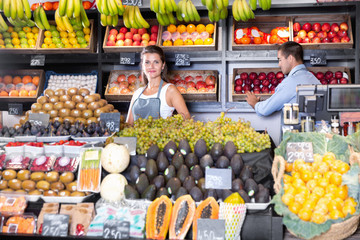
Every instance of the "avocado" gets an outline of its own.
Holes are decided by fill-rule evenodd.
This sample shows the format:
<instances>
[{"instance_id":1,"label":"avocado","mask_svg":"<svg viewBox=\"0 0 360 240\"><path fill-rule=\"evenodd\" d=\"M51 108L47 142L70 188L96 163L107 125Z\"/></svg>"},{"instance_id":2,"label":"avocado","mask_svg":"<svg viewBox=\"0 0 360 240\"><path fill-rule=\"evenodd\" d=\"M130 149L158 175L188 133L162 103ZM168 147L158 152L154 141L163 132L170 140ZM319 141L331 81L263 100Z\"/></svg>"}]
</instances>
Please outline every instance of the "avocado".
<instances>
[{"instance_id":1,"label":"avocado","mask_svg":"<svg viewBox=\"0 0 360 240\"><path fill-rule=\"evenodd\" d=\"M234 172L236 176L239 176L244 164L241 156L239 153L237 153L231 158L230 163L230 165Z\"/></svg>"},{"instance_id":2,"label":"avocado","mask_svg":"<svg viewBox=\"0 0 360 240\"><path fill-rule=\"evenodd\" d=\"M191 168L193 166L198 164L199 163L198 158L195 153L192 152L188 154L185 158L185 164L189 167L187 168Z\"/></svg>"},{"instance_id":3,"label":"avocado","mask_svg":"<svg viewBox=\"0 0 360 240\"><path fill-rule=\"evenodd\" d=\"M230 159L237 153L237 149L233 141L229 141L225 143L224 150L223 155L224 155L229 159Z\"/></svg>"},{"instance_id":4,"label":"avocado","mask_svg":"<svg viewBox=\"0 0 360 240\"><path fill-rule=\"evenodd\" d=\"M141 194L142 194L149 185L149 182L148 178L145 173L144 173L140 174L140 175L136 181L136 188L140 195Z\"/></svg>"},{"instance_id":5,"label":"avocado","mask_svg":"<svg viewBox=\"0 0 360 240\"><path fill-rule=\"evenodd\" d=\"M145 172L148 177L148 178L151 182L158 174L158 171L157 166L155 160L151 159L149 159L146 165L146 169Z\"/></svg>"},{"instance_id":6,"label":"avocado","mask_svg":"<svg viewBox=\"0 0 360 240\"><path fill-rule=\"evenodd\" d=\"M137 166L139 167L140 171L144 172L146 168L147 158L143 155L139 155L137 158Z\"/></svg>"},{"instance_id":7,"label":"avocado","mask_svg":"<svg viewBox=\"0 0 360 240\"><path fill-rule=\"evenodd\" d=\"M234 192L238 192L238 191L243 189L244 187L244 185L241 179L238 178L232 181L232 191Z\"/></svg>"},{"instance_id":8,"label":"avocado","mask_svg":"<svg viewBox=\"0 0 360 240\"><path fill-rule=\"evenodd\" d=\"M189 176L189 171L188 167L184 164L178 169L177 174L177 179L178 177L181 182L182 183L183 183L186 177Z\"/></svg>"},{"instance_id":9,"label":"avocado","mask_svg":"<svg viewBox=\"0 0 360 240\"><path fill-rule=\"evenodd\" d=\"M173 141L169 141L165 146L163 150L168 159L172 159L173 155L175 154L177 150L177 146L175 142Z\"/></svg>"},{"instance_id":10,"label":"avocado","mask_svg":"<svg viewBox=\"0 0 360 240\"><path fill-rule=\"evenodd\" d=\"M192 188L189 193L190 193L191 196L195 202L201 202L199 201L203 200L203 194L201 190L196 186Z\"/></svg>"},{"instance_id":11,"label":"avocado","mask_svg":"<svg viewBox=\"0 0 360 240\"><path fill-rule=\"evenodd\" d=\"M129 176L130 174L130 182L135 184L136 181L141 173L141 172L138 166L137 165L133 165L132 167L131 165Z\"/></svg>"},{"instance_id":12,"label":"avocado","mask_svg":"<svg viewBox=\"0 0 360 240\"><path fill-rule=\"evenodd\" d=\"M143 199L146 199L152 201L155 199L156 193L156 188L154 184L150 184L152 185L149 185L141 195L142 200Z\"/></svg>"},{"instance_id":13,"label":"avocado","mask_svg":"<svg viewBox=\"0 0 360 240\"><path fill-rule=\"evenodd\" d=\"M190 176L187 176L184 181L183 183L183 187L188 191L189 191L195 186L196 186L195 180L194 177Z\"/></svg>"},{"instance_id":14,"label":"avocado","mask_svg":"<svg viewBox=\"0 0 360 240\"><path fill-rule=\"evenodd\" d=\"M206 143L204 139L198 139L194 147L194 152L198 158L200 158L204 156L207 152L207 147Z\"/></svg>"},{"instance_id":15,"label":"avocado","mask_svg":"<svg viewBox=\"0 0 360 240\"><path fill-rule=\"evenodd\" d=\"M151 145L149 149L148 149L146 153L146 157L149 159L157 159L158 154L160 151L159 146L158 148L157 144L152 144L154 145Z\"/></svg>"},{"instance_id":16,"label":"avocado","mask_svg":"<svg viewBox=\"0 0 360 240\"><path fill-rule=\"evenodd\" d=\"M222 144L217 142L218 143L214 143L210 151L210 155L211 155L214 161L216 161L222 154L223 156L223 148Z\"/></svg>"},{"instance_id":17,"label":"avocado","mask_svg":"<svg viewBox=\"0 0 360 240\"><path fill-rule=\"evenodd\" d=\"M246 190L241 189L243 190L238 191L238 192L242 198L245 202L246 203L250 203L251 201L250 197L248 195L245 191Z\"/></svg>"},{"instance_id":18,"label":"avocado","mask_svg":"<svg viewBox=\"0 0 360 240\"><path fill-rule=\"evenodd\" d=\"M125 185L124 192L126 200L127 199L139 199L139 194L136 190L135 188L130 185Z\"/></svg>"},{"instance_id":19,"label":"avocado","mask_svg":"<svg viewBox=\"0 0 360 240\"><path fill-rule=\"evenodd\" d=\"M158 171L163 173L169 165L169 162L164 152L160 151L156 160L156 164L157 164Z\"/></svg>"},{"instance_id":20,"label":"avocado","mask_svg":"<svg viewBox=\"0 0 360 240\"><path fill-rule=\"evenodd\" d=\"M265 203L269 202L269 196L270 198L269 190L261 185L260 183L258 187L259 189L259 190L257 194L255 196L255 202L258 203Z\"/></svg>"},{"instance_id":21,"label":"avocado","mask_svg":"<svg viewBox=\"0 0 360 240\"><path fill-rule=\"evenodd\" d=\"M256 182L252 178L248 178L245 182L244 189L246 193L247 193L249 197L254 197L258 192L258 186Z\"/></svg>"},{"instance_id":22,"label":"avocado","mask_svg":"<svg viewBox=\"0 0 360 240\"><path fill-rule=\"evenodd\" d=\"M156 187L158 189L159 189L165 186L165 179L163 175L159 175L155 177L152 182Z\"/></svg>"},{"instance_id":23,"label":"avocado","mask_svg":"<svg viewBox=\"0 0 360 240\"><path fill-rule=\"evenodd\" d=\"M176 193L175 195L175 199L177 199L182 196L188 194L188 192L184 187L180 187Z\"/></svg>"},{"instance_id":24,"label":"avocado","mask_svg":"<svg viewBox=\"0 0 360 240\"><path fill-rule=\"evenodd\" d=\"M205 199L209 197L214 197L216 201L217 199L218 201L218 196L216 190L214 189L206 189L204 196L204 200Z\"/></svg>"},{"instance_id":25,"label":"avocado","mask_svg":"<svg viewBox=\"0 0 360 240\"><path fill-rule=\"evenodd\" d=\"M184 156L187 156L191 151L190 145L189 144L187 140L185 139L181 139L183 140L180 140L178 148L179 152Z\"/></svg>"},{"instance_id":26,"label":"avocado","mask_svg":"<svg viewBox=\"0 0 360 240\"><path fill-rule=\"evenodd\" d=\"M167 183L170 180L168 179L172 179L171 178L176 176L176 170L174 166L173 165L169 165L167 169L166 169L164 173L164 177Z\"/></svg>"},{"instance_id":27,"label":"avocado","mask_svg":"<svg viewBox=\"0 0 360 240\"><path fill-rule=\"evenodd\" d=\"M168 189L169 194L174 195L181 186L181 183L179 179L175 177L174 177L170 179L169 180L166 185L167 191Z\"/></svg>"},{"instance_id":28,"label":"avocado","mask_svg":"<svg viewBox=\"0 0 360 240\"><path fill-rule=\"evenodd\" d=\"M202 191L203 195L206 191L205 186L205 178L203 177L204 178L200 178L197 183L198 188Z\"/></svg>"},{"instance_id":29,"label":"avocado","mask_svg":"<svg viewBox=\"0 0 360 240\"><path fill-rule=\"evenodd\" d=\"M251 167L247 165L245 165L241 171L239 176L242 181L245 182L246 182L247 179L252 178L253 178L253 175Z\"/></svg>"},{"instance_id":30,"label":"avocado","mask_svg":"<svg viewBox=\"0 0 360 240\"><path fill-rule=\"evenodd\" d=\"M165 195L169 197L170 197L170 196L166 188L164 187L160 188L157 192L156 197L161 197L159 196Z\"/></svg>"},{"instance_id":31,"label":"avocado","mask_svg":"<svg viewBox=\"0 0 360 240\"><path fill-rule=\"evenodd\" d=\"M228 189L223 189L222 192L222 199L223 201L229 196L232 194L232 191Z\"/></svg>"},{"instance_id":32,"label":"avocado","mask_svg":"<svg viewBox=\"0 0 360 240\"><path fill-rule=\"evenodd\" d=\"M194 165L196 166L192 167L191 172L191 176L194 177L195 180L199 180L200 178L204 177L204 173L199 165Z\"/></svg>"},{"instance_id":33,"label":"avocado","mask_svg":"<svg viewBox=\"0 0 360 240\"><path fill-rule=\"evenodd\" d=\"M179 152L176 152L172 159L171 164L175 166L174 167L176 168L177 171L184 163L184 159L183 155Z\"/></svg>"},{"instance_id":34,"label":"avocado","mask_svg":"<svg viewBox=\"0 0 360 240\"><path fill-rule=\"evenodd\" d=\"M222 169L228 168L230 166L230 162L229 159L225 156L221 156L217 159L216 163L216 167Z\"/></svg>"},{"instance_id":35,"label":"avocado","mask_svg":"<svg viewBox=\"0 0 360 240\"><path fill-rule=\"evenodd\" d=\"M210 154L206 154L202 157L201 157L200 161L200 165L201 169L205 172L205 169L208 167L212 167L214 164L214 162Z\"/></svg>"}]
</instances>

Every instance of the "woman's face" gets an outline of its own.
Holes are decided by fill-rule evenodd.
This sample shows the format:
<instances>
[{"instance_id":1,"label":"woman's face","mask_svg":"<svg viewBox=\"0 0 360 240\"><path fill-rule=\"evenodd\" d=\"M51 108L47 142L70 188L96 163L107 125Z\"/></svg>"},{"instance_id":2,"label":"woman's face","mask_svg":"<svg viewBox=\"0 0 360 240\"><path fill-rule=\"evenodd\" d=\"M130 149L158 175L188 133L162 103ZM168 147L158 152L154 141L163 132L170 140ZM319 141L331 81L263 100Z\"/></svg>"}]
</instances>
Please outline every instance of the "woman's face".
<instances>
[{"instance_id":1,"label":"woman's face","mask_svg":"<svg viewBox=\"0 0 360 240\"><path fill-rule=\"evenodd\" d=\"M146 53L143 55L143 59L142 68L146 76L149 80L161 76L161 73L164 67L165 63L162 62L160 56L156 53Z\"/></svg>"}]
</instances>

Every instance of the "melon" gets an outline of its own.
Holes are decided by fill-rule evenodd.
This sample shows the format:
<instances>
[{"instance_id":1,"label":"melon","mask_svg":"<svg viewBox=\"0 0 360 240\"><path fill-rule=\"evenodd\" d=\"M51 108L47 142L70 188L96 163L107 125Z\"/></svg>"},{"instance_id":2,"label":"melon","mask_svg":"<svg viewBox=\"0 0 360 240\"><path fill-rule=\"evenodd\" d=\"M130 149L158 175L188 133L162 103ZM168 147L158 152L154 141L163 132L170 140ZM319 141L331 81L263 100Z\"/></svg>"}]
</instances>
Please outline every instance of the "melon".
<instances>
[{"instance_id":1,"label":"melon","mask_svg":"<svg viewBox=\"0 0 360 240\"><path fill-rule=\"evenodd\" d=\"M128 166L130 162L130 155L128 150L124 145L120 145L113 143L109 143L103 150L101 156L101 164L104 169L110 173L120 173L124 171Z\"/></svg>"},{"instance_id":2,"label":"melon","mask_svg":"<svg viewBox=\"0 0 360 240\"><path fill-rule=\"evenodd\" d=\"M102 180L100 188L100 194L103 199L108 201L113 202L119 201L123 199L125 195L124 194L124 189L126 184L127 186L127 181L125 177L123 175L116 173L112 173L114 174L109 174Z\"/></svg>"}]
</instances>

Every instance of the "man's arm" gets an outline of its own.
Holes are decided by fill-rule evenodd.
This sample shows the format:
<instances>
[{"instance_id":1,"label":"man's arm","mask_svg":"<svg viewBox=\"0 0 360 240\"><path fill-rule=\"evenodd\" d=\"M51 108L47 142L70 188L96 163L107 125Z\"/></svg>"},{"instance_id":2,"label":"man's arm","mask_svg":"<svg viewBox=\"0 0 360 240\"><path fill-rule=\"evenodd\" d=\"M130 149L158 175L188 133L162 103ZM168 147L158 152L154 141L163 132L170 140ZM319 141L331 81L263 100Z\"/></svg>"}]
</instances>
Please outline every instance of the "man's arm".
<instances>
[{"instance_id":1,"label":"man's arm","mask_svg":"<svg viewBox=\"0 0 360 240\"><path fill-rule=\"evenodd\" d=\"M260 100L260 98L259 97L255 97L257 96L252 92L248 92L250 91L246 92L247 97L246 100L250 106L254 109L255 109L255 108L256 102L257 104Z\"/></svg>"}]
</instances>

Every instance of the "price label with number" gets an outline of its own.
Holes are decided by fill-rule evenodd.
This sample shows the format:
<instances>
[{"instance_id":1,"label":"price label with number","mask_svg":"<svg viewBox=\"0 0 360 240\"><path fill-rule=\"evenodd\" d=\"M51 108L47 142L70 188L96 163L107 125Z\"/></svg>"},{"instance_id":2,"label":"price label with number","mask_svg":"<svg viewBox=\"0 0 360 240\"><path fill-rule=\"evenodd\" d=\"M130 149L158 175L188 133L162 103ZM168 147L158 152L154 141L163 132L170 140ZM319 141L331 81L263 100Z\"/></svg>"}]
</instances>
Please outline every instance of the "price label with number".
<instances>
[{"instance_id":1,"label":"price label with number","mask_svg":"<svg viewBox=\"0 0 360 240\"><path fill-rule=\"evenodd\" d=\"M126 221L120 221L113 219L115 220L109 220L105 221L103 231L103 237L106 239L129 239L130 226L130 222Z\"/></svg>"},{"instance_id":2,"label":"price label with number","mask_svg":"<svg viewBox=\"0 0 360 240\"><path fill-rule=\"evenodd\" d=\"M175 65L178 66L190 66L190 58L189 54L180 54L176 53L175 56Z\"/></svg>"},{"instance_id":3,"label":"price label with number","mask_svg":"<svg viewBox=\"0 0 360 240\"><path fill-rule=\"evenodd\" d=\"M100 120L104 122L105 123L107 128L108 128L110 132L118 132L120 128L120 114L119 112L117 113L101 113L100 116Z\"/></svg>"},{"instance_id":4,"label":"price label with number","mask_svg":"<svg viewBox=\"0 0 360 240\"><path fill-rule=\"evenodd\" d=\"M201 218L197 220L197 229L198 227L197 234L197 239L200 240L224 240L225 238L225 220L221 219L201 219Z\"/></svg>"},{"instance_id":5,"label":"price label with number","mask_svg":"<svg viewBox=\"0 0 360 240\"><path fill-rule=\"evenodd\" d=\"M295 161L297 159L304 159L306 163L307 162L312 162L314 161L313 156L313 147L312 142L288 142L287 145L286 149L287 155L287 162L291 163Z\"/></svg>"},{"instance_id":6,"label":"price label with number","mask_svg":"<svg viewBox=\"0 0 360 240\"><path fill-rule=\"evenodd\" d=\"M311 54L310 59L310 64L314 66L319 65L327 65L326 52L322 51L323 52L318 52Z\"/></svg>"},{"instance_id":7,"label":"price label with number","mask_svg":"<svg viewBox=\"0 0 360 240\"><path fill-rule=\"evenodd\" d=\"M206 168L205 175L205 188L207 189L211 188L216 189L231 189L232 185L232 174L231 169L220 169L210 168Z\"/></svg>"},{"instance_id":8,"label":"price label with number","mask_svg":"<svg viewBox=\"0 0 360 240\"><path fill-rule=\"evenodd\" d=\"M44 66L45 64L45 55L32 55L31 57L30 66Z\"/></svg>"},{"instance_id":9,"label":"price label with number","mask_svg":"<svg viewBox=\"0 0 360 240\"><path fill-rule=\"evenodd\" d=\"M61 214L44 214L44 221L42 227L42 235L47 236L66 236L68 235L69 215Z\"/></svg>"},{"instance_id":10,"label":"price label with number","mask_svg":"<svg viewBox=\"0 0 360 240\"><path fill-rule=\"evenodd\" d=\"M142 6L142 0L122 0L122 4L124 5L135 6Z\"/></svg>"},{"instance_id":11,"label":"price label with number","mask_svg":"<svg viewBox=\"0 0 360 240\"><path fill-rule=\"evenodd\" d=\"M8 111L9 115L22 115L23 113L23 105L21 104L13 103L9 103L8 106Z\"/></svg>"},{"instance_id":12,"label":"price label with number","mask_svg":"<svg viewBox=\"0 0 360 240\"><path fill-rule=\"evenodd\" d=\"M130 154L130 155L135 156L136 154L136 150L137 138L135 137L115 137L114 139L114 143L125 145L125 148L126 146L128 150Z\"/></svg>"},{"instance_id":13,"label":"price label with number","mask_svg":"<svg viewBox=\"0 0 360 240\"><path fill-rule=\"evenodd\" d=\"M135 53L127 53L123 52L125 53L120 53L120 64L125 65L134 65L135 63Z\"/></svg>"},{"instance_id":14,"label":"price label with number","mask_svg":"<svg viewBox=\"0 0 360 240\"><path fill-rule=\"evenodd\" d=\"M47 126L49 122L50 116L49 114L32 113L30 113L29 116L29 122L35 124L33 125L42 126Z\"/></svg>"}]
</instances>

